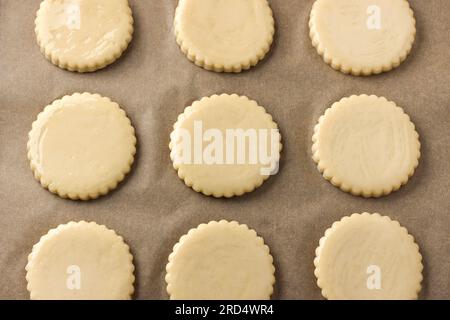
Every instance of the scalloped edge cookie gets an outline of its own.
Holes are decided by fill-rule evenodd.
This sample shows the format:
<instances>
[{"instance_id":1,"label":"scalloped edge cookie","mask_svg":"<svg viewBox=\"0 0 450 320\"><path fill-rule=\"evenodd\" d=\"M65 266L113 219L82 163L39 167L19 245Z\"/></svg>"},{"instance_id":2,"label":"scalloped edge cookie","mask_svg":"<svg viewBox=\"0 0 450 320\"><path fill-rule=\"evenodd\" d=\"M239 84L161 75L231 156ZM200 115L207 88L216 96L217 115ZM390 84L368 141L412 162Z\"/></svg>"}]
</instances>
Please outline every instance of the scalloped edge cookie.
<instances>
[{"instance_id":1,"label":"scalloped edge cookie","mask_svg":"<svg viewBox=\"0 0 450 320\"><path fill-rule=\"evenodd\" d=\"M313 45L316 49L319 55L323 58L324 62L331 66L332 68L345 74L350 74L356 76L368 76L390 71L395 68L399 67L402 62L406 60L411 51L415 41L416 31L416 21L414 16L414 12L410 6L408 0L402 0L408 8L410 12L413 24L413 30L409 41L406 45L404 51L398 56L399 57L388 64L380 65L375 68L366 68L358 66L344 65L327 50L320 42L315 21L316 12L317 8L323 0L316 0L313 5L310 15L309 25L310 29L310 33L309 34Z\"/></svg>"},{"instance_id":2,"label":"scalloped edge cookie","mask_svg":"<svg viewBox=\"0 0 450 320\"><path fill-rule=\"evenodd\" d=\"M269 179L270 175L258 175L259 179L251 183L247 183L248 186L238 186L234 188L217 192L207 189L198 185L193 181L187 178L184 170L174 161L173 138L175 130L179 127L181 122L194 112L196 108L201 108L203 102L214 99L225 97L243 99L252 103L256 109L256 110L261 111L267 115L272 123L274 129L278 129L278 125L264 107L258 105L256 101L250 99L246 96L240 96L236 94L224 94L219 95L215 94L208 97L204 97L199 100L193 102L191 106L186 107L183 112L179 115L177 120L173 126L173 130L171 134L171 140L169 144L170 156L173 163L173 167L177 172L178 176L186 185L194 190L207 196L212 196L216 198L231 198L237 196L241 196L247 193L249 193L260 187L265 181ZM279 134L279 152L277 158L278 163L279 163L283 146L281 142L281 134Z\"/></svg>"},{"instance_id":3,"label":"scalloped edge cookie","mask_svg":"<svg viewBox=\"0 0 450 320\"><path fill-rule=\"evenodd\" d=\"M96 229L97 233L111 232L117 237L117 245L121 245L128 252L130 273L129 278L129 284L128 289L124 291L123 296L119 299L131 299L134 292L134 286L135 278L134 274L135 268L133 262L133 257L128 246L125 242L122 236L118 235L114 230L108 228L104 225L100 225L95 222L86 222L84 220L77 222L72 221L65 224L61 224L54 228L49 230L47 234L43 235L37 243L33 245L32 251L28 256L28 262L25 268L27 284L27 289L30 294L30 299L48 299L41 296L39 292L36 291L33 284L33 280L31 273L34 266L34 260L44 242L54 241L54 237L65 230L70 229L75 227L88 229L87 228Z\"/></svg>"},{"instance_id":4,"label":"scalloped edge cookie","mask_svg":"<svg viewBox=\"0 0 450 320\"><path fill-rule=\"evenodd\" d=\"M110 55L98 57L88 64L79 63L62 59L56 55L48 45L49 44L44 43L40 35L40 31L41 15L42 15L46 5L48 5L49 0L43 0L36 14L35 25L35 32L38 44L42 53L45 57L45 58L58 67L69 71L81 73L92 72L105 68L119 59L128 47L132 39L134 31L134 21L132 11L127 0L123 1L127 3L127 12L124 13L128 15L129 22L128 25L128 35L122 39L121 43L116 46L116 51L111 51Z\"/></svg>"},{"instance_id":5,"label":"scalloped edge cookie","mask_svg":"<svg viewBox=\"0 0 450 320\"><path fill-rule=\"evenodd\" d=\"M421 284L423 279L422 271L423 273L422 255L420 254L419 247L414 238L405 227L401 226L399 222L387 216L383 216L378 213L369 213L365 212L363 213L355 213L349 216L344 217L340 220L333 223L331 227L326 230L324 236L320 239L319 244L315 251L314 268L315 266L314 274L317 279L317 285L321 290L322 296L327 299L339 299L341 298L332 296L327 290L327 284L320 279L321 278L320 257L322 248L325 244L329 235L336 231L338 228L352 219L363 217L367 217L383 219L397 226L400 232L407 235L411 243L416 250L416 259L419 266L420 273L415 280L417 283L415 291L410 295L412 296L405 299L417 299L422 288Z\"/></svg>"},{"instance_id":6,"label":"scalloped edge cookie","mask_svg":"<svg viewBox=\"0 0 450 320\"><path fill-rule=\"evenodd\" d=\"M188 233L180 237L179 241L173 246L173 252L169 255L168 262L166 266L166 272L165 280L167 284L167 292L171 300L176 300L177 298L173 288L173 282L176 276L172 274L173 270L172 269L178 251L183 244L188 241L193 236L206 230L209 228L222 225L230 228L241 229L254 235L256 245L261 247L265 252L267 256L267 261L271 266L272 271L270 277L270 279L267 284L267 292L262 294L261 296L266 296L268 301L269 300L274 291L275 277L275 267L273 263L273 257L270 252L270 249L261 236L259 236L255 230L251 229L245 224L240 224L236 221L229 222L226 220L221 220L219 221L211 221L207 224L203 223L197 227L189 230Z\"/></svg>"},{"instance_id":7,"label":"scalloped edge cookie","mask_svg":"<svg viewBox=\"0 0 450 320\"><path fill-rule=\"evenodd\" d=\"M64 199L78 200L89 201L105 195L116 188L118 184L124 180L125 176L129 173L134 162L134 157L136 153L136 145L137 141L134 128L131 123L131 120L127 117L126 113L117 103L106 97L100 96L102 95L85 92L83 93L75 93L71 95L66 95L61 98L56 100L49 105L45 107L43 111L39 113L36 120L32 123L32 128L28 134L29 138L27 144L27 156L35 178L44 188ZM50 116L52 116L53 112L58 109L64 107L64 102L69 99L73 98L84 97L93 97L106 100L113 109L119 111L122 116L126 118L129 126L130 132L134 138L133 142L131 146L129 159L124 167L117 172L116 179L110 181L110 183L104 188L94 191L83 193L71 192L68 190L60 190L52 185L52 181L47 181L38 170L32 155L32 142L35 130L41 130L41 127Z\"/></svg>"},{"instance_id":8,"label":"scalloped edge cookie","mask_svg":"<svg viewBox=\"0 0 450 320\"><path fill-rule=\"evenodd\" d=\"M414 125L408 116L401 107L397 106L394 102L388 100L384 97L380 97L372 95L361 94L363 95L353 95L349 97L345 97L335 103L329 108L325 112L320 118L314 129L314 133L312 139L313 144L312 149L313 159L316 164L319 171L325 179L329 181L336 187L340 188L342 191L350 193L356 196L362 196L366 198L372 197L376 198L387 195L394 191L397 191L401 186L406 184L415 171L418 166L421 153L420 149L421 145L419 139L419 135L416 130ZM409 172L396 181L391 183L391 185L382 189L367 189L359 188L337 178L320 157L319 148L319 133L321 125L325 120L325 118L331 117L332 115L341 104L354 99L360 99L365 98L378 99L386 103L392 104L394 107L399 109L409 122L413 131L415 132L417 151L416 161L412 163Z\"/></svg>"},{"instance_id":9,"label":"scalloped edge cookie","mask_svg":"<svg viewBox=\"0 0 450 320\"><path fill-rule=\"evenodd\" d=\"M273 42L275 31L275 21L273 16L273 12L268 1L266 0L261 0L267 3L269 22L271 25L271 30L267 37L266 43L261 47L253 57L236 64L224 64L219 62L211 61L200 52L183 37L179 21L182 15L182 7L184 0L179 0L179 2L175 12L174 25L174 30L176 41L184 55L192 62L196 65L209 71L231 73L239 73L257 65L259 61L264 59L269 51Z\"/></svg>"}]
</instances>

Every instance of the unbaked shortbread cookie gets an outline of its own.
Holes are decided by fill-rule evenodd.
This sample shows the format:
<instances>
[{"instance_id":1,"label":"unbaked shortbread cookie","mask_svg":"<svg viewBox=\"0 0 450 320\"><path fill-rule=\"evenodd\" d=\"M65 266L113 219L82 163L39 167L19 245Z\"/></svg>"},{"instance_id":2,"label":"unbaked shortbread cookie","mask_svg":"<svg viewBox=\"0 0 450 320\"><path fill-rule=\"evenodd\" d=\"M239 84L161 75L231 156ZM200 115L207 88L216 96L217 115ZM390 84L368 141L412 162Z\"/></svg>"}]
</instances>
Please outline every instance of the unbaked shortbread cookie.
<instances>
[{"instance_id":1,"label":"unbaked shortbread cookie","mask_svg":"<svg viewBox=\"0 0 450 320\"><path fill-rule=\"evenodd\" d=\"M68 300L72 299L85 300L130 299L134 291L133 285L135 278L133 274L134 268L129 248L124 242L122 237L118 236L115 232L93 222L81 221L60 225L43 236L38 243L34 245L31 253L28 258L26 279L28 283L27 287L31 299L48 300Z\"/></svg>"},{"instance_id":2,"label":"unbaked shortbread cookie","mask_svg":"<svg viewBox=\"0 0 450 320\"><path fill-rule=\"evenodd\" d=\"M64 198L87 200L96 198L107 193L116 187L129 171L134 160L136 140L134 129L124 111L114 102L97 94L83 93L76 93L71 96L67 96L55 101L41 112L32 126L27 147L31 167L37 180L46 188Z\"/></svg>"},{"instance_id":3,"label":"unbaked shortbread cookie","mask_svg":"<svg viewBox=\"0 0 450 320\"><path fill-rule=\"evenodd\" d=\"M174 167L178 172L178 176L190 187L198 192L216 197L228 197L239 196L260 186L269 176L277 173L281 147L281 138L277 125L263 107L244 96L222 94L203 98L185 109L184 113L179 116L171 135L170 150Z\"/></svg>"},{"instance_id":4,"label":"unbaked shortbread cookie","mask_svg":"<svg viewBox=\"0 0 450 320\"><path fill-rule=\"evenodd\" d=\"M388 194L404 185L413 174L420 157L420 147L419 136L413 123L400 107L382 97L362 95L358 96L353 95L333 104L319 120L314 132L312 149L314 161L318 164L318 168L325 178L344 191L367 197L377 197Z\"/></svg>"},{"instance_id":5,"label":"unbaked shortbread cookie","mask_svg":"<svg viewBox=\"0 0 450 320\"><path fill-rule=\"evenodd\" d=\"M102 68L112 63L119 58L128 46L132 38L133 30L133 20L132 13L127 0L43 0L35 20L37 40L42 52L49 61L63 69L80 72L91 72Z\"/></svg>"},{"instance_id":6,"label":"unbaked shortbread cookie","mask_svg":"<svg viewBox=\"0 0 450 320\"><path fill-rule=\"evenodd\" d=\"M195 229L191 229L174 247L173 252L169 257L169 262L166 268L167 272L166 276L167 290L172 300L268 300L273 292L273 286L275 282L273 260L268 247L262 238L257 236L256 232L245 225L241 225L234 221L230 222L223 220L219 222L213 221L207 224L201 224Z\"/></svg>"},{"instance_id":7,"label":"unbaked shortbread cookie","mask_svg":"<svg viewBox=\"0 0 450 320\"><path fill-rule=\"evenodd\" d=\"M228 0L224 1L210 0L179 0L174 21L174 26L177 42L186 56L197 65L206 69L218 72L240 72L254 66L265 57L273 41L274 30L274 21L272 11L267 0Z\"/></svg>"},{"instance_id":8,"label":"unbaked shortbread cookie","mask_svg":"<svg viewBox=\"0 0 450 320\"><path fill-rule=\"evenodd\" d=\"M310 36L315 47L326 63L330 64L333 68L347 74L360 75L370 75L388 71L400 65L410 52L415 38L416 31L414 14L406 0L317 0L313 6L310 18Z\"/></svg>"},{"instance_id":9,"label":"unbaked shortbread cookie","mask_svg":"<svg viewBox=\"0 0 450 320\"><path fill-rule=\"evenodd\" d=\"M407 230L396 221L392 221L389 217L376 214L362 213L364 214L354 214L334 223L331 228L326 231L316 251L315 270L318 285L322 290L322 295L328 299L383 299L417 299L421 289L422 273L422 258L418 246Z\"/></svg>"}]
</instances>

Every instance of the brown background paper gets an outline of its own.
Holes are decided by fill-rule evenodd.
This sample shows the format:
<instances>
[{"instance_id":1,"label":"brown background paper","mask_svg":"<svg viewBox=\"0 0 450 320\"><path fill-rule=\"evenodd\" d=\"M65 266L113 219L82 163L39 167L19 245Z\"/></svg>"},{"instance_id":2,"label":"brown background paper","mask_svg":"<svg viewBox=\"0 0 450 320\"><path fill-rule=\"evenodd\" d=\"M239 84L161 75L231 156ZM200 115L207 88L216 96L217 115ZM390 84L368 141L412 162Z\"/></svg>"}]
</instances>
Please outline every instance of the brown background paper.
<instances>
[{"instance_id":1,"label":"brown background paper","mask_svg":"<svg viewBox=\"0 0 450 320\"><path fill-rule=\"evenodd\" d=\"M342 75L325 64L312 46L308 34L308 18L313 0L272 0L271 4L276 20L276 40L269 56L254 69L237 75L208 72L190 63L180 51L174 39L172 24L176 0L130 0L135 19L135 36L129 49L119 61L103 70L90 74L77 74L59 69L45 60L37 46L34 33L34 20L39 0L0 0L0 298L13 299L28 298L24 268L31 248L49 229L72 220L93 220L117 231L131 247L136 267L136 299L166 299L164 276L167 258L179 237L200 223L215 219L234 219L255 229L267 242L275 259L277 284L274 299L321 299L313 273L314 251L323 232L335 221L354 212L378 212L396 219L414 235L424 257L424 279L421 299L450 298L450 173L449 169L450 149L450 0L410 0L418 23L418 35L411 55L398 69L381 75L364 78ZM138 137L138 154L132 172L116 191L96 201L78 202L60 199L42 188L33 178L26 156L27 135L38 113L55 99L78 91L97 92L116 101L126 110L136 129ZM172 125L185 107L201 97L223 92L247 95L267 108L282 129L284 147L280 172L256 191L240 198L219 200L198 194L183 184L174 171L169 156L168 143ZM411 117L421 137L423 155L416 173L407 185L391 195L378 199L365 199L344 193L322 178L311 158L311 138L316 121L326 108L342 97L362 93L384 96L402 106Z\"/></svg>"}]
</instances>

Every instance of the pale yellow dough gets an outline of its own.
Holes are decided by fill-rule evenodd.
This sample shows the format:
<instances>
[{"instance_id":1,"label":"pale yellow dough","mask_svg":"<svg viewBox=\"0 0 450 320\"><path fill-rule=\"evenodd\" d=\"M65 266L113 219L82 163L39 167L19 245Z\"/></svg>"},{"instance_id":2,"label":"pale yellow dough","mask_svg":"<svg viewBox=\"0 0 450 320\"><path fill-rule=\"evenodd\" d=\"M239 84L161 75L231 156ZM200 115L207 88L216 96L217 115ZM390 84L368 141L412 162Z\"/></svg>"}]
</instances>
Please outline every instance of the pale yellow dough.
<instances>
[{"instance_id":1,"label":"pale yellow dough","mask_svg":"<svg viewBox=\"0 0 450 320\"><path fill-rule=\"evenodd\" d=\"M94 299L107 300L130 299L134 291L133 285L135 278L133 274L134 268L129 248L124 242L122 237L118 236L115 232L93 222L82 221L59 225L56 229L52 229L35 244L28 259L26 279L28 283L27 287L31 299L48 300L89 300Z\"/></svg>"},{"instance_id":2,"label":"pale yellow dough","mask_svg":"<svg viewBox=\"0 0 450 320\"><path fill-rule=\"evenodd\" d=\"M310 34L313 44L326 63L330 64L333 68L344 73L350 73L354 75L370 75L388 71L400 65L410 52L415 38L416 31L414 14L406 0L317 0L313 6L310 18Z\"/></svg>"},{"instance_id":3,"label":"pale yellow dough","mask_svg":"<svg viewBox=\"0 0 450 320\"><path fill-rule=\"evenodd\" d=\"M320 246L316 249L315 270L318 285L322 290L322 295L328 299L366 299L371 300L380 299L384 300L393 299L417 299L421 288L422 274L422 258L418 246L407 230L396 221L392 221L389 217L376 214L362 213L364 214L354 214L335 223L325 232L325 236L320 241ZM372 270L376 270L381 286L374 286L371 277L376 273ZM375 265L379 269L373 269Z\"/></svg>"},{"instance_id":4,"label":"pale yellow dough","mask_svg":"<svg viewBox=\"0 0 450 320\"><path fill-rule=\"evenodd\" d=\"M123 110L114 102L97 94L83 93L76 93L71 96L66 96L54 102L45 108L38 116L29 134L28 149L28 158L36 179L46 188L64 198L87 200L96 198L113 190L130 170L136 150L136 138L130 121Z\"/></svg>"},{"instance_id":5,"label":"pale yellow dough","mask_svg":"<svg viewBox=\"0 0 450 320\"><path fill-rule=\"evenodd\" d=\"M223 220L219 222L213 221L207 224L201 224L195 229L191 229L174 247L173 252L169 257L166 279L168 292L171 299L178 300L182 299L195 300L268 300L273 292L273 286L275 282L273 260L268 247L262 238L257 236L256 232L245 225L241 225L234 221L230 222Z\"/></svg>"},{"instance_id":6,"label":"pale yellow dough","mask_svg":"<svg viewBox=\"0 0 450 320\"><path fill-rule=\"evenodd\" d=\"M176 39L184 54L197 65L206 69L218 72L240 72L254 66L265 57L273 41L274 30L274 21L272 11L267 0L180 0L175 15L174 24Z\"/></svg>"},{"instance_id":7,"label":"pale yellow dough","mask_svg":"<svg viewBox=\"0 0 450 320\"><path fill-rule=\"evenodd\" d=\"M400 188L413 174L420 158L420 147L419 136L409 117L400 107L382 97L362 95L345 98L333 104L320 119L315 128L312 151L314 160L318 165L319 170L327 180L344 191L367 197L377 197L388 194Z\"/></svg>"},{"instance_id":8,"label":"pale yellow dough","mask_svg":"<svg viewBox=\"0 0 450 320\"><path fill-rule=\"evenodd\" d=\"M127 48L132 38L133 30L133 20L132 13L127 0L43 0L35 20L37 40L40 47L46 58L59 67L72 71L83 72L91 72L103 68L118 59Z\"/></svg>"},{"instance_id":9,"label":"pale yellow dough","mask_svg":"<svg viewBox=\"0 0 450 320\"><path fill-rule=\"evenodd\" d=\"M174 130L171 134L170 150L174 167L178 172L178 176L190 187L198 192L216 197L228 197L239 196L260 186L272 174L277 172L281 149L281 139L277 125L266 111L254 101L244 96L223 94L203 98L185 109L184 113L179 116L177 121L174 125ZM194 157L195 150L192 145L191 163L176 161L176 158L183 154L181 147L179 132L185 129L189 134L194 145L196 137L194 128L195 122L201 122L203 133L210 129L218 129L224 138L223 153L223 164L209 163L202 159L202 163L196 165ZM237 155L238 138L234 139L235 143L235 160L231 165L225 162L227 155L227 148L225 142L227 129L241 129L245 132L249 129L259 133L261 129L268 132L267 149L271 156L272 164L264 164L259 157L258 162L253 164L250 161L250 145L259 152L259 143L263 140L258 137L256 143L251 143L250 137L245 139L246 156L245 163L237 163ZM272 168L276 171L270 174L262 173ZM203 142L203 152L207 147L208 143ZM271 139L271 132L277 139ZM276 147L272 149L273 143L277 143Z\"/></svg>"}]
</instances>

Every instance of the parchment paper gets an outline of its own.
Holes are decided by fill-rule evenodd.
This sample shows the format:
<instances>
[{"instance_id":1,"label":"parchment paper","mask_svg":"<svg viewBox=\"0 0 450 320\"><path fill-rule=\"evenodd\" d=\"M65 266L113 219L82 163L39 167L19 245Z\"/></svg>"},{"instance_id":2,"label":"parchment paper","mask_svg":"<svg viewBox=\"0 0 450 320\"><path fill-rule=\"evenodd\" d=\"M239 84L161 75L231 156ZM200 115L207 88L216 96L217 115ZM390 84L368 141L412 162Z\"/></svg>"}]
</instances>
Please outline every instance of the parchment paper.
<instances>
[{"instance_id":1,"label":"parchment paper","mask_svg":"<svg viewBox=\"0 0 450 320\"><path fill-rule=\"evenodd\" d=\"M325 230L335 221L354 212L378 212L396 219L409 230L419 244L425 263L422 299L450 299L450 172L449 167L450 147L450 0L410 0L417 19L418 33L412 54L398 69L381 75L364 78L348 76L335 71L325 64L312 46L308 34L308 19L313 0L271 0L276 22L276 39L269 56L254 69L237 75L208 72L190 63L181 52L174 39L172 23L177 0L130 0L135 19L135 34L131 45L124 56L110 67L92 74L77 74L59 69L45 60L35 42L34 19L40 0L0 0L0 299L28 299L24 267L32 247L49 229L72 220L96 221L117 231L131 247L136 267L136 299L167 299L164 277L167 258L179 237L200 223L215 219L236 220L253 228L266 240L275 259L277 281L274 299L322 299L313 272L314 251ZM33 178L26 156L27 135L38 113L55 99L79 91L96 92L113 99L127 111L138 134L138 153L132 172L116 191L96 201L78 202L60 199L42 188ZM280 126L284 145L280 172L255 192L239 198L218 200L198 194L183 184L174 171L169 156L168 142L173 123L185 107L201 97L223 92L247 95L266 107ZM405 187L382 199L365 199L344 193L322 178L311 158L311 137L318 118L331 104L345 96L364 93L384 96L402 106L416 125L422 141L422 157L416 173Z\"/></svg>"}]
</instances>

